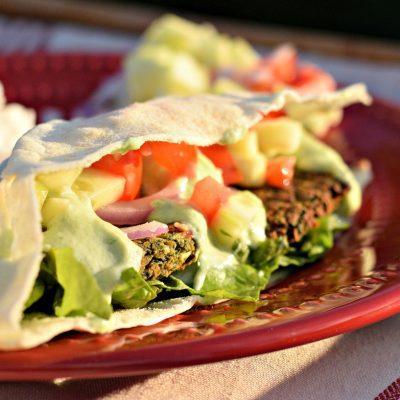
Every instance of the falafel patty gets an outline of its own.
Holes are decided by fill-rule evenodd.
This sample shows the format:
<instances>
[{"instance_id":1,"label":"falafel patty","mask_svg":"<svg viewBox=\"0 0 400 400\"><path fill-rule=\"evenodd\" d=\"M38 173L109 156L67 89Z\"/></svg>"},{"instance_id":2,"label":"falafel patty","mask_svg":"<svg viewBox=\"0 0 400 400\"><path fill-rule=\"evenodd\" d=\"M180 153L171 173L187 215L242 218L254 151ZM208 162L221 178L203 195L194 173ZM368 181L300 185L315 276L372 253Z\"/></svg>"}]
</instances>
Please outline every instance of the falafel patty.
<instances>
[{"instance_id":1,"label":"falafel patty","mask_svg":"<svg viewBox=\"0 0 400 400\"><path fill-rule=\"evenodd\" d=\"M163 277L167 277L175 271L184 269L189 265L196 261L198 256L197 246L191 231L184 225L179 223L169 224L169 232L153 238L148 238L135 240L133 241L145 251L141 263L141 272L147 280Z\"/></svg>"},{"instance_id":2,"label":"falafel patty","mask_svg":"<svg viewBox=\"0 0 400 400\"><path fill-rule=\"evenodd\" d=\"M286 236L289 243L291 244L299 242L311 229L317 226L320 218L333 212L337 209L344 196L349 191L349 186L327 173L320 173L296 171L293 184L290 188L284 190L266 186L262 188L252 190L262 201L266 207L268 224L266 233L269 238L275 239L279 237Z\"/></svg>"}]
</instances>

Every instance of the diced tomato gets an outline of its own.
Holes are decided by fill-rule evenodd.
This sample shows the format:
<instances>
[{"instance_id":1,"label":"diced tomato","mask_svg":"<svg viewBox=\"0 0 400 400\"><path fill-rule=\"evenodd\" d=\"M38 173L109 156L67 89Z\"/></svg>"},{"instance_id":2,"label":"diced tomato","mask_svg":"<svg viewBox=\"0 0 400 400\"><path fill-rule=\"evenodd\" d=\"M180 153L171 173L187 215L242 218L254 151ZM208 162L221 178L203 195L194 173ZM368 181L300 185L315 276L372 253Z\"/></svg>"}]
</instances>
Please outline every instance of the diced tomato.
<instances>
[{"instance_id":1,"label":"diced tomato","mask_svg":"<svg viewBox=\"0 0 400 400\"><path fill-rule=\"evenodd\" d=\"M197 157L196 147L194 146L183 143L175 144L177 143L159 142L148 142L142 146L141 150L143 155L147 155L151 154L155 162L166 169L170 173L172 178L175 178L190 173L191 167L195 164Z\"/></svg>"},{"instance_id":2,"label":"diced tomato","mask_svg":"<svg viewBox=\"0 0 400 400\"><path fill-rule=\"evenodd\" d=\"M293 180L295 163L296 163L296 156L280 156L275 158L268 160L268 164L266 177L266 181L268 185L275 187L284 189L290 186Z\"/></svg>"},{"instance_id":3,"label":"diced tomato","mask_svg":"<svg viewBox=\"0 0 400 400\"><path fill-rule=\"evenodd\" d=\"M124 192L120 200L133 200L138 195L141 186L143 165L141 152L137 150L132 150L123 155L119 154L110 154L105 156L93 164L92 167L117 175L121 175L126 179Z\"/></svg>"},{"instance_id":4,"label":"diced tomato","mask_svg":"<svg viewBox=\"0 0 400 400\"><path fill-rule=\"evenodd\" d=\"M290 85L297 77L297 54L294 48L288 45L284 45L275 50L271 55L260 60L257 66L238 75L238 78L241 83L250 90L260 92L258 91L269 92L279 90L286 86Z\"/></svg>"},{"instance_id":5,"label":"diced tomato","mask_svg":"<svg viewBox=\"0 0 400 400\"><path fill-rule=\"evenodd\" d=\"M319 94L332 91L336 89L336 82L330 74L311 64L303 63L298 62L298 56L296 51L291 45L284 45L279 47L270 55L260 60L256 66L246 70L231 72L229 76L234 80L237 81L251 91L260 92L276 92L285 88L290 87L295 89L303 94Z\"/></svg>"},{"instance_id":6,"label":"diced tomato","mask_svg":"<svg viewBox=\"0 0 400 400\"><path fill-rule=\"evenodd\" d=\"M214 145L200 148L203 154L205 154L214 164L214 165L222 170L224 182L226 185L230 185L239 183L242 181L243 177L241 173L238 169L235 162L234 158L226 147L227 146L216 144Z\"/></svg>"},{"instance_id":7,"label":"diced tomato","mask_svg":"<svg viewBox=\"0 0 400 400\"><path fill-rule=\"evenodd\" d=\"M305 64L299 69L298 76L296 80L293 84L297 91L304 94L321 94L321 93L334 91L336 88L336 83L332 76L326 72L315 66L310 64Z\"/></svg>"},{"instance_id":8,"label":"diced tomato","mask_svg":"<svg viewBox=\"0 0 400 400\"><path fill-rule=\"evenodd\" d=\"M202 213L206 218L209 224L210 224L220 208L227 200L233 191L224 185L219 183L214 179L210 177L207 177L196 183L193 193L188 203Z\"/></svg>"},{"instance_id":9,"label":"diced tomato","mask_svg":"<svg viewBox=\"0 0 400 400\"><path fill-rule=\"evenodd\" d=\"M139 150L143 156L150 156L152 153L151 144L150 142L146 142L141 146Z\"/></svg>"},{"instance_id":10,"label":"diced tomato","mask_svg":"<svg viewBox=\"0 0 400 400\"><path fill-rule=\"evenodd\" d=\"M273 88L276 83L276 80L271 70L268 65L261 64L256 67L252 69L241 74L238 77L239 82L243 85L248 89L252 91L259 92L270 92Z\"/></svg>"},{"instance_id":11,"label":"diced tomato","mask_svg":"<svg viewBox=\"0 0 400 400\"><path fill-rule=\"evenodd\" d=\"M270 67L275 78L279 81L281 81L287 84L290 84L296 79L297 75L298 66L297 65L297 52L292 46L288 45L284 45L277 48L271 55L268 59Z\"/></svg>"},{"instance_id":12,"label":"diced tomato","mask_svg":"<svg viewBox=\"0 0 400 400\"><path fill-rule=\"evenodd\" d=\"M265 116L265 119L272 119L281 117L286 115L286 112L284 110L281 110L277 111L272 111L268 112Z\"/></svg>"}]
</instances>

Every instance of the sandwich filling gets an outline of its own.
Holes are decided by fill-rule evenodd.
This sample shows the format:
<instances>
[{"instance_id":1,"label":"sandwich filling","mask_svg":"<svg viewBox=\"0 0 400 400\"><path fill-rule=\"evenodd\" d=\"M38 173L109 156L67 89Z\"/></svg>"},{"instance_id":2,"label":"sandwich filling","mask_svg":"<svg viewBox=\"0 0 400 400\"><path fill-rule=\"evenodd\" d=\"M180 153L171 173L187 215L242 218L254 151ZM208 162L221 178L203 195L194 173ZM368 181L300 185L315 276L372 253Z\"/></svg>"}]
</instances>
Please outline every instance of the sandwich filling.
<instances>
[{"instance_id":1,"label":"sandwich filling","mask_svg":"<svg viewBox=\"0 0 400 400\"><path fill-rule=\"evenodd\" d=\"M231 96L198 96L191 98L164 98L134 105L102 116L68 122L56 121L39 126L20 140L4 171L0 187L0 245L1 267L0 316L8 330L0 328L0 348L31 347L67 330L76 329L92 332L104 332L124 327L151 324L190 308L197 301L212 303L225 299L256 301L276 268L303 265L318 259L333 245L336 232L346 227L350 217L360 206L361 190L352 172L336 152L307 132L304 126L287 114L286 107L290 102L313 109L344 106L357 97L368 103L368 98L362 87L354 87L319 98L304 100L295 93L287 92L272 98Z\"/></svg>"},{"instance_id":2,"label":"sandwich filling","mask_svg":"<svg viewBox=\"0 0 400 400\"><path fill-rule=\"evenodd\" d=\"M210 302L223 298L255 300L273 272L281 266L306 264L322 256L333 244L335 232L347 226L344 213L340 219L337 213L344 200L354 197L354 185L351 180L343 181L350 172L339 156L331 149L306 132L302 124L281 111L265 114L261 121L242 134L241 139L227 138L228 143L199 147L181 142L146 141L138 146L134 144L105 155L87 167L40 175L36 179L37 194L41 207L45 257L34 291L26 305L26 310L61 316L91 312L102 317L110 315L113 306L122 308L141 307L160 298L180 296L179 292L201 295ZM95 272L94 281L88 273L86 285L92 288L93 305L86 302L84 289L64 274L72 267L83 274L86 267ZM117 266L121 270L121 278L109 271ZM110 305L102 293L112 298ZM88 253L88 242L94 254Z\"/></svg>"}]
</instances>

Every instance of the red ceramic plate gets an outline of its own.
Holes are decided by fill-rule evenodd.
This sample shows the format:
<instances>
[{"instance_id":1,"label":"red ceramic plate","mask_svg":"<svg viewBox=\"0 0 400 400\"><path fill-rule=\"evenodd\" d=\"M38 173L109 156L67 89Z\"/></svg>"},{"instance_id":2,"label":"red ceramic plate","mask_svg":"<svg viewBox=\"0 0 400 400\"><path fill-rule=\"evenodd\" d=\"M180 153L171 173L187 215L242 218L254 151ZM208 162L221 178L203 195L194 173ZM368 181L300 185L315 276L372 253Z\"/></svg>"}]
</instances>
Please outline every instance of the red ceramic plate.
<instances>
[{"instance_id":1,"label":"red ceramic plate","mask_svg":"<svg viewBox=\"0 0 400 400\"><path fill-rule=\"evenodd\" d=\"M153 326L121 330L108 335L96 335L73 333L61 336L46 344L32 350L0 353L0 380L52 379L64 377L87 378L147 374L170 368L240 357L287 348L353 330L386 318L400 311L400 143L400 109L377 100L371 108L356 106L347 110L341 130L331 134L329 140L349 157L366 157L373 163L374 179L365 192L363 207L357 216L351 229L340 237L335 247L321 262L294 272L276 286L264 293L257 304L231 301L214 306L196 309Z\"/></svg>"}]
</instances>

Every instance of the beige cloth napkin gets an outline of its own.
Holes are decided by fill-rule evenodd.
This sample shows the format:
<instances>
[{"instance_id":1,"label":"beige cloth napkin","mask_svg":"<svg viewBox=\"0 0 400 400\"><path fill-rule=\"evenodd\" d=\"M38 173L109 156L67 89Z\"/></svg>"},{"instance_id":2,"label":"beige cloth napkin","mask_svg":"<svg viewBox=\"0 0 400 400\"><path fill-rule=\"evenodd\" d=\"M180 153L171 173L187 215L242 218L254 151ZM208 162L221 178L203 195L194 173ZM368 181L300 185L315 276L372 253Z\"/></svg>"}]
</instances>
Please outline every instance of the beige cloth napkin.
<instances>
[{"instance_id":1,"label":"beige cloth napkin","mask_svg":"<svg viewBox=\"0 0 400 400\"><path fill-rule=\"evenodd\" d=\"M205 365L173 370L147 377L134 377L81 381L67 381L58 384L49 382L41 383L0 383L0 399L59 400L75 399L100 400L185 400L189 399L210 400L357 400L372 399L400 376L400 315L382 322L351 333L290 349L263 355Z\"/></svg>"}]
</instances>

